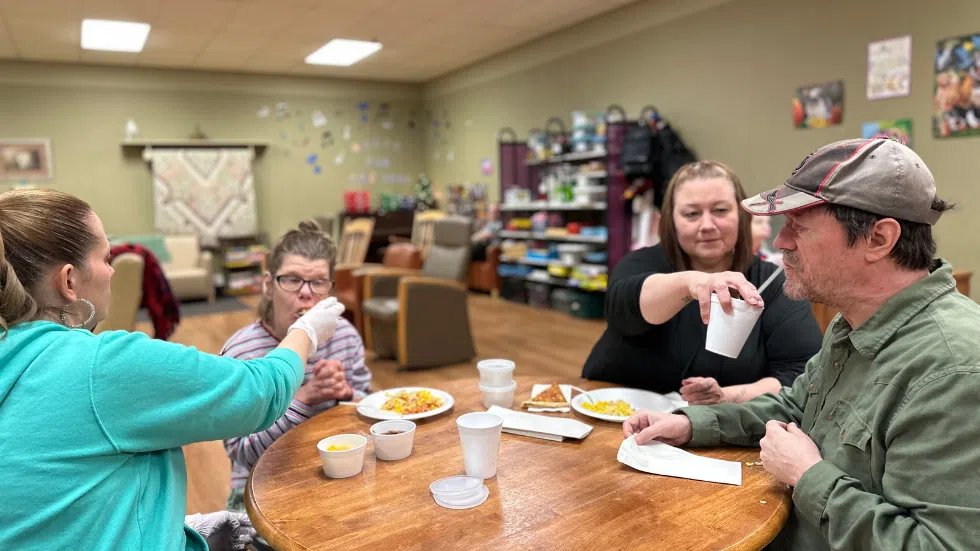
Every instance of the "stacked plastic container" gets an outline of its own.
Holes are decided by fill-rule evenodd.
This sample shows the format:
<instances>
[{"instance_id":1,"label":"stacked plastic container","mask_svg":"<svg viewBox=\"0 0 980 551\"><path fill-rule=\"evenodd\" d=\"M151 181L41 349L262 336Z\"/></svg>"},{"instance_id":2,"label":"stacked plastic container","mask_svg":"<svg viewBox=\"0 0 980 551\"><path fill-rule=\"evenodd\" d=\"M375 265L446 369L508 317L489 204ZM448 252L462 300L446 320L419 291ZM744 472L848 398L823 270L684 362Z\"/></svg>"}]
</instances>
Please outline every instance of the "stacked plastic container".
<instances>
[{"instance_id":1,"label":"stacked plastic container","mask_svg":"<svg viewBox=\"0 0 980 551\"><path fill-rule=\"evenodd\" d=\"M494 405L506 408L512 408L517 384L513 379L513 372L515 368L515 362L504 359L488 359L478 362L477 366L480 373L480 380L479 387L483 396L483 406L488 408Z\"/></svg>"}]
</instances>

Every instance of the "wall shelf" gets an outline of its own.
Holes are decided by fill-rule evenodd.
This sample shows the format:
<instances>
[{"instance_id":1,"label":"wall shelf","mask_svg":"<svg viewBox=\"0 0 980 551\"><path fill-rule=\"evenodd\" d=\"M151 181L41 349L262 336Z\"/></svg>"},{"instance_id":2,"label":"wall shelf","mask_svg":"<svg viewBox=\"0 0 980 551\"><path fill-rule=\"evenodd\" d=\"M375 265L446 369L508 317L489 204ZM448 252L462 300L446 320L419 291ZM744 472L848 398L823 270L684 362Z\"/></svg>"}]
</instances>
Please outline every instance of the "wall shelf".
<instances>
[{"instance_id":1,"label":"wall shelf","mask_svg":"<svg viewBox=\"0 0 980 551\"><path fill-rule=\"evenodd\" d=\"M122 149L135 148L224 148L253 148L259 153L269 146L268 142L260 140L199 140L177 139L155 139L151 140L141 140L125 141L121 142Z\"/></svg>"}]
</instances>

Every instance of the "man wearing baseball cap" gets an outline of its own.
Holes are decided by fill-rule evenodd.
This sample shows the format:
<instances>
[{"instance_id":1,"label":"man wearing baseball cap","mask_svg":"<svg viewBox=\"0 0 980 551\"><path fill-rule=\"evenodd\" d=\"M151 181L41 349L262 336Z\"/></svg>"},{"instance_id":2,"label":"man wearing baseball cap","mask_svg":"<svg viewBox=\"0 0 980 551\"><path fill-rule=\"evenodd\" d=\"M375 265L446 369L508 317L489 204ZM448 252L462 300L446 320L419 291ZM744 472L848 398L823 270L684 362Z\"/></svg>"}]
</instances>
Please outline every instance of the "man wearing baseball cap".
<instances>
[{"instance_id":1,"label":"man wearing baseball cap","mask_svg":"<svg viewBox=\"0 0 980 551\"><path fill-rule=\"evenodd\" d=\"M742 207L756 215L785 214L786 223L773 244L784 252L787 297L821 302L841 311L828 328L821 349L794 383L776 395L764 395L743 404L687 407L676 414L638 412L624 424L624 434L642 444L652 440L691 446L760 445L763 467L781 482L793 487L793 512L771 549L813 550L846 549L976 549L980 536L980 426L974 405L980 393L980 306L957 292L949 263L936 259L932 227L950 206L938 197L932 173L913 151L895 141L855 139L828 144L804 159L782 187L745 200Z\"/></svg>"}]
</instances>

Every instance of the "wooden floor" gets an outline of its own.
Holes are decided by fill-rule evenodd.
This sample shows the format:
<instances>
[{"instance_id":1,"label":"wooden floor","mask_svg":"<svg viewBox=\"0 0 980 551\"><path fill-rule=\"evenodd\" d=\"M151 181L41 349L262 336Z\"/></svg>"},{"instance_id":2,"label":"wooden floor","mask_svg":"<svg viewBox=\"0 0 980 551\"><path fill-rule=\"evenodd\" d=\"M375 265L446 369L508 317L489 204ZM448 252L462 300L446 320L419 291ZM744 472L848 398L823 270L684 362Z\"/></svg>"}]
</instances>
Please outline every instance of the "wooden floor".
<instances>
[{"instance_id":1,"label":"wooden floor","mask_svg":"<svg viewBox=\"0 0 980 551\"><path fill-rule=\"evenodd\" d=\"M380 390L402 386L417 385L438 386L441 381L464 379L478 380L477 361L488 358L505 358L516 362L516 373L541 376L541 382L555 382L579 377L587 355L605 328L604 321L584 320L564 314L473 294L470 298L470 317L478 355L470 362L430 369L398 372L394 361L376 360L369 351L366 362L373 375L373 390ZM183 447L188 473L187 514L223 510L230 486L230 466L220 442L206 442ZM183 319L170 341L195 347L204 352L219 353L225 341L237 330L255 320L256 314L254 309L188 317ZM137 324L137 330L152 334L152 326L148 323ZM250 297L242 300L253 307L257 304L257 298Z\"/></svg>"},{"instance_id":2,"label":"wooden floor","mask_svg":"<svg viewBox=\"0 0 980 551\"><path fill-rule=\"evenodd\" d=\"M375 390L478 376L475 365L481 358L504 358L512 360L517 364L516 372L523 374L540 374L546 377L569 378L579 377L587 355L605 328L605 322L600 320L584 320L565 314L491 298L485 295L473 294L470 298L470 315L478 356L469 362L437 368L402 372L397 372L394 361L377 360L368 352L367 363L373 374ZM226 340L238 329L255 320L254 309L197 316L182 319L170 341L192 346L209 353L218 353ZM149 323L137 324L137 330L153 334ZM257 304L257 299L249 297L242 300L251 305Z\"/></svg>"}]
</instances>

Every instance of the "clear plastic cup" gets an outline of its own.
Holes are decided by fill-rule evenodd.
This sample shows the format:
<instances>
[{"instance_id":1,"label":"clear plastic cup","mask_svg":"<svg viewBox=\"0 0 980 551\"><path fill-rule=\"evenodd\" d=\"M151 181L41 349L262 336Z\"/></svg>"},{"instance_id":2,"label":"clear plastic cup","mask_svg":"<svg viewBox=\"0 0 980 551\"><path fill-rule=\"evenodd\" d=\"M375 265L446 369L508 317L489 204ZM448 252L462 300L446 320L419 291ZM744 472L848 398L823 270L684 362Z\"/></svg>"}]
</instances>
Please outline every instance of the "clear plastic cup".
<instances>
[{"instance_id":1,"label":"clear plastic cup","mask_svg":"<svg viewBox=\"0 0 980 551\"><path fill-rule=\"evenodd\" d=\"M494 405L505 408L511 408L513 405L517 383L511 380L509 386L495 387L488 387L481 383L479 387L482 393L484 407L489 408Z\"/></svg>"},{"instance_id":2,"label":"clear plastic cup","mask_svg":"<svg viewBox=\"0 0 980 551\"><path fill-rule=\"evenodd\" d=\"M733 315L729 315L724 312L716 294L711 294L711 306L705 346L706 350L731 358L737 358L755 324L764 309L751 306L739 299L732 298Z\"/></svg>"},{"instance_id":3,"label":"clear plastic cup","mask_svg":"<svg viewBox=\"0 0 980 551\"><path fill-rule=\"evenodd\" d=\"M480 373L481 380L481 384L487 387L506 387L511 384L515 365L513 361L502 359L489 359L478 362L477 366Z\"/></svg>"},{"instance_id":4,"label":"clear plastic cup","mask_svg":"<svg viewBox=\"0 0 980 551\"><path fill-rule=\"evenodd\" d=\"M457 418L457 426L459 432L464 462L464 468L467 476L487 479L496 476L499 447L503 420L499 416L484 412L476 412L463 415Z\"/></svg>"}]
</instances>

